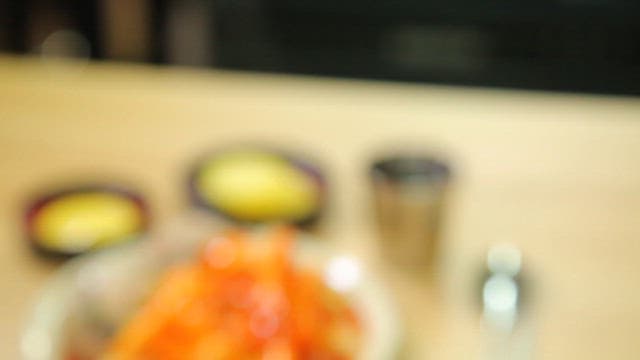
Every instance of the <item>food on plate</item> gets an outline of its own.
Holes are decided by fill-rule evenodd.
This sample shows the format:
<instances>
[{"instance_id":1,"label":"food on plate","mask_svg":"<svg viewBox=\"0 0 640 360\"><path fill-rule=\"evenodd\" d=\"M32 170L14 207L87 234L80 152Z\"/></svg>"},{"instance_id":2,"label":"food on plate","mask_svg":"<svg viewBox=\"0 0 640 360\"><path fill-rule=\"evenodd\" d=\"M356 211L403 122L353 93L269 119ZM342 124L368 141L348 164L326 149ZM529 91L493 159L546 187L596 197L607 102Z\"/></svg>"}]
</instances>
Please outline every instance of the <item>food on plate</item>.
<instances>
[{"instance_id":1,"label":"food on plate","mask_svg":"<svg viewBox=\"0 0 640 360\"><path fill-rule=\"evenodd\" d=\"M231 150L213 155L202 161L195 171L191 180L192 189L196 200L199 204L223 214L235 220L250 222L282 221L296 223L303 222L316 216L323 200L324 184L319 172L307 163L272 152L256 150Z\"/></svg>"},{"instance_id":2,"label":"food on plate","mask_svg":"<svg viewBox=\"0 0 640 360\"><path fill-rule=\"evenodd\" d=\"M35 248L45 253L63 255L73 255L119 243L133 238L145 231L147 223L147 214L146 207L140 196L136 195L132 192L113 187L87 186L58 192L40 198L28 208L25 219L26 230L29 238Z\"/></svg>"},{"instance_id":3,"label":"food on plate","mask_svg":"<svg viewBox=\"0 0 640 360\"><path fill-rule=\"evenodd\" d=\"M292 256L294 230L284 227L278 227L255 238L240 230L231 230L213 238L205 244L195 260L175 266L162 277L157 287L145 303L116 334L105 355L105 359L325 359L345 360L354 358L359 350L362 328L359 317L347 299L327 286L321 276L314 270L297 266Z\"/></svg>"}]
</instances>

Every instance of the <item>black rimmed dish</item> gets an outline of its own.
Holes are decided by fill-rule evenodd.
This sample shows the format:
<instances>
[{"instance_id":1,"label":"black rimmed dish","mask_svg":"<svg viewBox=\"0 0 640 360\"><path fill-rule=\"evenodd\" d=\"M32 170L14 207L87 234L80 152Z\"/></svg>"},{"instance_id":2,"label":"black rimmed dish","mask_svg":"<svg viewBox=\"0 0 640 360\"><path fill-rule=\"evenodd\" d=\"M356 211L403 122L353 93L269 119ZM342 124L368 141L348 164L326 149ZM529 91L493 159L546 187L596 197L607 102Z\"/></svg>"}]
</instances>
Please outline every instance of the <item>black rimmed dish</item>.
<instances>
[{"instance_id":1,"label":"black rimmed dish","mask_svg":"<svg viewBox=\"0 0 640 360\"><path fill-rule=\"evenodd\" d=\"M267 223L287 223L303 227L311 226L316 223L326 202L326 181L319 167L309 160L283 151L252 147L242 147L211 152L198 160L189 175L188 183L191 201L194 206L204 209L237 223L248 225Z\"/></svg>"},{"instance_id":2,"label":"black rimmed dish","mask_svg":"<svg viewBox=\"0 0 640 360\"><path fill-rule=\"evenodd\" d=\"M66 188L44 194L30 202L24 214L24 227L28 241L38 253L49 256L68 257L132 240L146 232L149 222L149 213L147 205L141 195L128 188L116 185L89 184Z\"/></svg>"}]
</instances>

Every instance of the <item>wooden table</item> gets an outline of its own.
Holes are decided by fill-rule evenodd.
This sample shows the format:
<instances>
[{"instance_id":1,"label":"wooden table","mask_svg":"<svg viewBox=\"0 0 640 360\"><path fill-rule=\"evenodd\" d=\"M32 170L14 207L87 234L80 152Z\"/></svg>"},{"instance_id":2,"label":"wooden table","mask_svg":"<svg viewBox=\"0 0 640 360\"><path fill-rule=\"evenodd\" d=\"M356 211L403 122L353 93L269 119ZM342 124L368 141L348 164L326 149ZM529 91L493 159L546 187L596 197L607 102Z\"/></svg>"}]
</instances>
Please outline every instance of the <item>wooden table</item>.
<instances>
[{"instance_id":1,"label":"wooden table","mask_svg":"<svg viewBox=\"0 0 640 360\"><path fill-rule=\"evenodd\" d=\"M156 223L167 220L186 209L184 175L190 161L205 150L239 141L265 141L312 153L325 164L331 183L331 204L320 235L350 247L375 264L380 264L370 218L366 166L374 152L403 144L437 149L449 155L457 173L448 214L441 269L435 282L383 266L379 267L395 294L405 322L409 358L478 359L485 343L473 286L487 245L508 240L520 246L535 288L529 325L536 359L634 359L640 354L640 140L640 103L637 99L338 80L99 63L76 67L64 64L45 64L37 59L0 57L0 295L0 359L18 359L19 328L38 289L57 266L33 256L22 242L19 217L24 201L34 190L71 179L96 178L124 179L142 189L152 202Z\"/></svg>"}]
</instances>

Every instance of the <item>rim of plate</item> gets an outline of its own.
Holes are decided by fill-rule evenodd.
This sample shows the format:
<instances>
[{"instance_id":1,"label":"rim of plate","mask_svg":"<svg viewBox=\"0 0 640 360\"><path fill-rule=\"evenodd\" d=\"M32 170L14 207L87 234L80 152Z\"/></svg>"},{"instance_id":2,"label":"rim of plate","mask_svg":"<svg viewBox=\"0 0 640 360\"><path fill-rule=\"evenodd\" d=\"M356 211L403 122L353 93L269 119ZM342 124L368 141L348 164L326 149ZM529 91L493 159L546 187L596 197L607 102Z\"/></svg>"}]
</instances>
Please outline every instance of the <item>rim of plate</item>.
<instances>
[{"instance_id":1,"label":"rim of plate","mask_svg":"<svg viewBox=\"0 0 640 360\"><path fill-rule=\"evenodd\" d=\"M401 326L391 294L380 280L368 269L364 267L358 257L330 246L305 234L300 234L294 251L296 259L300 257L308 257L302 263L312 262L319 266L319 270L332 259L347 258L354 262L359 268L359 276L357 284L346 290L345 294L363 320L366 331L361 349L356 358L363 360L384 360L396 357L400 349L402 334ZM36 296L35 301L32 305L20 339L20 352L25 360L40 360L61 359L63 354L64 333L63 329L66 318L71 310L68 305L72 302L77 282L72 281L82 269L94 263L105 261L124 252L141 251L152 242L148 240L140 240L87 254L71 260L52 275L40 292Z\"/></svg>"}]
</instances>

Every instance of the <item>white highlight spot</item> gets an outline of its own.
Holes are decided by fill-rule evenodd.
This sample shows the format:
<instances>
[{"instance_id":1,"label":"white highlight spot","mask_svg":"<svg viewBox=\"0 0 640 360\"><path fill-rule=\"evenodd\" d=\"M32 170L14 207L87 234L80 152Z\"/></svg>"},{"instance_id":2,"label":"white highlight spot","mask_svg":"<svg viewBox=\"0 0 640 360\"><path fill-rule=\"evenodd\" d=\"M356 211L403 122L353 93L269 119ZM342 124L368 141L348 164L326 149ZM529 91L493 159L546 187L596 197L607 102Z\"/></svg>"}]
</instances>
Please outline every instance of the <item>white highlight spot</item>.
<instances>
[{"instance_id":1,"label":"white highlight spot","mask_svg":"<svg viewBox=\"0 0 640 360\"><path fill-rule=\"evenodd\" d=\"M354 288L360 280L361 276L361 267L355 259L347 256L339 256L330 260L328 265L325 270L324 276L325 280L329 287L339 292L346 292Z\"/></svg>"},{"instance_id":2,"label":"white highlight spot","mask_svg":"<svg viewBox=\"0 0 640 360\"><path fill-rule=\"evenodd\" d=\"M517 314L518 294L518 288L514 279L504 274L495 274L490 277L483 286L483 302L485 319L495 326L505 330L510 330L513 326L515 322Z\"/></svg>"}]
</instances>

